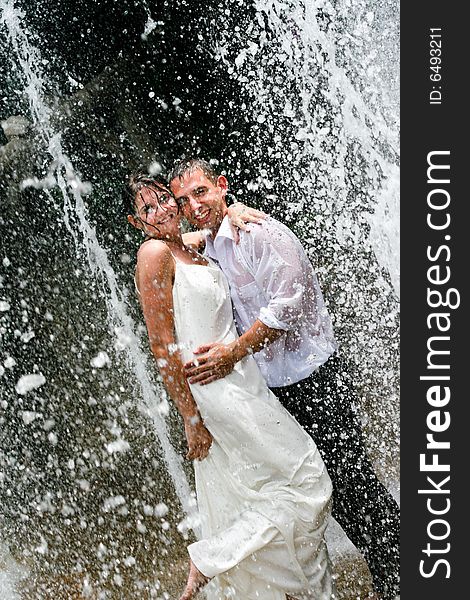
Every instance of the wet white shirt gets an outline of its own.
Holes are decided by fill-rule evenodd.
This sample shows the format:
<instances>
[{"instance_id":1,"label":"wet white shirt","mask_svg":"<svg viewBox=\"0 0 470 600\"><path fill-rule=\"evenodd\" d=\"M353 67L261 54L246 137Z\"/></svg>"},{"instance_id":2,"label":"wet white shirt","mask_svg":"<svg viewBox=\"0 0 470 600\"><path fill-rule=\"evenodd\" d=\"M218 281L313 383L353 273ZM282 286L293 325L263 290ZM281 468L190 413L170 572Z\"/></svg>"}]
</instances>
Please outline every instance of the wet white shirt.
<instances>
[{"instance_id":1,"label":"wet white shirt","mask_svg":"<svg viewBox=\"0 0 470 600\"><path fill-rule=\"evenodd\" d=\"M337 348L330 317L326 308L316 275L306 254L296 236L284 225L269 217L260 224L250 224L250 233L240 231L240 242L236 245L226 216L214 241L209 234L206 239L206 254L218 263L228 279L237 327L241 335L258 319L271 328L286 330L285 334L254 356L269 387L279 387L292 384L307 377L330 357Z\"/></svg>"}]
</instances>

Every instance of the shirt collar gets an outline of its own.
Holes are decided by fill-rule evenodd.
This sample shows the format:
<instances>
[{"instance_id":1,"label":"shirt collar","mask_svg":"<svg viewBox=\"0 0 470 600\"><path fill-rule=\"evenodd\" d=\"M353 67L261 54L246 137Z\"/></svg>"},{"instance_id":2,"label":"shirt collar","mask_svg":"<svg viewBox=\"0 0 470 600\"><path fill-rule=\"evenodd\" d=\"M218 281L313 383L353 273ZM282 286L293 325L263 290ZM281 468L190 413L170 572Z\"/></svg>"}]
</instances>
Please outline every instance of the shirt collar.
<instances>
[{"instance_id":1,"label":"shirt collar","mask_svg":"<svg viewBox=\"0 0 470 600\"><path fill-rule=\"evenodd\" d=\"M234 241L234 239L233 234L228 215L226 215L223 219L216 236L215 241L219 238L228 238Z\"/></svg>"},{"instance_id":2,"label":"shirt collar","mask_svg":"<svg viewBox=\"0 0 470 600\"><path fill-rule=\"evenodd\" d=\"M207 235L206 240L206 253L212 258L216 257L215 245L221 243L223 239L228 239L234 242L234 238L228 215L226 215L222 221L216 236L214 240L210 234Z\"/></svg>"}]
</instances>

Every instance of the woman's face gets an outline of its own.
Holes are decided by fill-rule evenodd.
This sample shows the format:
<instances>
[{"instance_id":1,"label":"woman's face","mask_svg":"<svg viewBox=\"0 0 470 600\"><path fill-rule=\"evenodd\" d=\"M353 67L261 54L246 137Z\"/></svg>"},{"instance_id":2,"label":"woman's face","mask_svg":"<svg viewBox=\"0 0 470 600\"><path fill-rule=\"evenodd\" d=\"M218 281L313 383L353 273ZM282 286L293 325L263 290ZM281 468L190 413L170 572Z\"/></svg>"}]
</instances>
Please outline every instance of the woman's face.
<instances>
[{"instance_id":1,"label":"woman's face","mask_svg":"<svg viewBox=\"0 0 470 600\"><path fill-rule=\"evenodd\" d=\"M181 218L177 204L171 193L165 190L154 187L143 187L136 195L135 203L136 211L134 225L142 230L146 235L156 238L161 238L174 237L175 234L179 234L179 229Z\"/></svg>"}]
</instances>

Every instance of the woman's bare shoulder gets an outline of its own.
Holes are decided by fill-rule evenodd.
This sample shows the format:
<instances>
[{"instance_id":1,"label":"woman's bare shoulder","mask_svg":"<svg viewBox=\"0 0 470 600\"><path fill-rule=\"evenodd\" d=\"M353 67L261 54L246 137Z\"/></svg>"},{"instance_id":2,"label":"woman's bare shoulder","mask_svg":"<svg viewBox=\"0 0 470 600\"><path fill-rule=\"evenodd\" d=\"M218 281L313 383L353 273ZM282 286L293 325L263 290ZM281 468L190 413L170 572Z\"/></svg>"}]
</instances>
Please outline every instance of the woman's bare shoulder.
<instances>
[{"instance_id":1,"label":"woman's bare shoulder","mask_svg":"<svg viewBox=\"0 0 470 600\"><path fill-rule=\"evenodd\" d=\"M139 249L137 254L136 279L141 281L141 278L153 278L157 273L161 275L166 274L171 275L174 270L174 258L168 246L163 241L152 239L143 243Z\"/></svg>"},{"instance_id":2,"label":"woman's bare shoulder","mask_svg":"<svg viewBox=\"0 0 470 600\"><path fill-rule=\"evenodd\" d=\"M142 243L137 253L137 260L144 258L142 257L157 256L161 255L164 256L171 256L171 252L167 244L165 244L162 240L154 239L149 239Z\"/></svg>"}]
</instances>

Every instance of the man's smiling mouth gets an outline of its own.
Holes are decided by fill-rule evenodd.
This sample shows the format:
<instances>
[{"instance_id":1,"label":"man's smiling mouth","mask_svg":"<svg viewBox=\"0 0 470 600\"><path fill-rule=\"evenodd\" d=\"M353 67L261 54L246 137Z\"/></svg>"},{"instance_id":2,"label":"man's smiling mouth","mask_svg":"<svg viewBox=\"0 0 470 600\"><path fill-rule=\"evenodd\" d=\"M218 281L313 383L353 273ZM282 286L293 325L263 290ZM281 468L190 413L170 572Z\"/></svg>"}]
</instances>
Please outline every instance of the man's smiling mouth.
<instances>
[{"instance_id":1,"label":"man's smiling mouth","mask_svg":"<svg viewBox=\"0 0 470 600\"><path fill-rule=\"evenodd\" d=\"M198 222L205 222L208 218L210 214L210 209L206 209L205 211L201 212L195 214L194 217Z\"/></svg>"}]
</instances>

